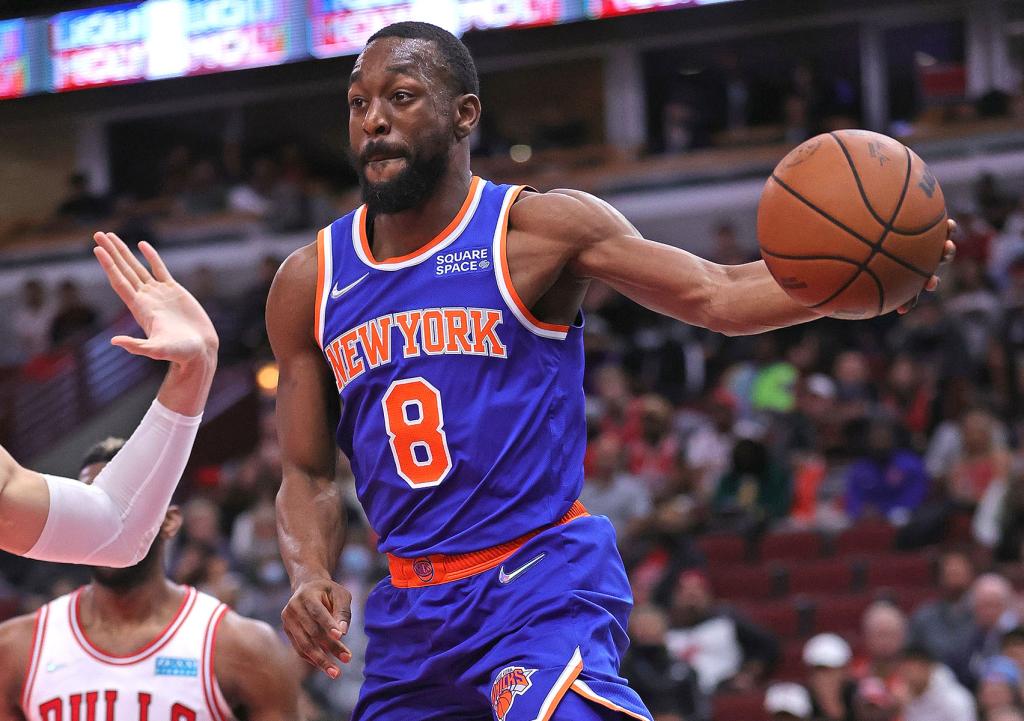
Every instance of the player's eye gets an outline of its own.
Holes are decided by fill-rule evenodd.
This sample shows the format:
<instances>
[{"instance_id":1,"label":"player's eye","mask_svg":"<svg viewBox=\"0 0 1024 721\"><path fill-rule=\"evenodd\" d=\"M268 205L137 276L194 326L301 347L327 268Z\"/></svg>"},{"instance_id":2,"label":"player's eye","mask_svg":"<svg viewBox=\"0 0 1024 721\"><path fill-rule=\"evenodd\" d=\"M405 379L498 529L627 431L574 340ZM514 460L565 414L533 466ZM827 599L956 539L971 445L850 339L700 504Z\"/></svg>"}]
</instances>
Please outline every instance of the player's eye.
<instances>
[{"instance_id":1,"label":"player's eye","mask_svg":"<svg viewBox=\"0 0 1024 721\"><path fill-rule=\"evenodd\" d=\"M411 99L412 95L405 91L398 91L393 94L392 99L397 102L402 103L407 101Z\"/></svg>"},{"instance_id":2,"label":"player's eye","mask_svg":"<svg viewBox=\"0 0 1024 721\"><path fill-rule=\"evenodd\" d=\"M365 100L359 97L355 97L349 100L349 104L351 109L360 109L365 106Z\"/></svg>"}]
</instances>

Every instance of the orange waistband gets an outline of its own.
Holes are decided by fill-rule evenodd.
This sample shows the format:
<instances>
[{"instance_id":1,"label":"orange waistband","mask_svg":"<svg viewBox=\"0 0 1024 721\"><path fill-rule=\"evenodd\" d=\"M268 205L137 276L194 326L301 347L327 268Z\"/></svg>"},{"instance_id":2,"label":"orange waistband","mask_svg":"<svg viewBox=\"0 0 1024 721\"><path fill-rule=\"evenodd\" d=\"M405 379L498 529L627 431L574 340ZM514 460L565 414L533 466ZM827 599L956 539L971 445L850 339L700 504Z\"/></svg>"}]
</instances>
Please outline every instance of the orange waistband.
<instances>
[{"instance_id":1,"label":"orange waistband","mask_svg":"<svg viewBox=\"0 0 1024 721\"><path fill-rule=\"evenodd\" d=\"M413 558L402 558L387 554L392 586L400 588L421 587L441 584L465 578L491 569L501 564L526 542L543 531L569 522L575 519L590 514L578 499L559 520L537 529L511 541L478 551L454 555L435 554Z\"/></svg>"}]
</instances>

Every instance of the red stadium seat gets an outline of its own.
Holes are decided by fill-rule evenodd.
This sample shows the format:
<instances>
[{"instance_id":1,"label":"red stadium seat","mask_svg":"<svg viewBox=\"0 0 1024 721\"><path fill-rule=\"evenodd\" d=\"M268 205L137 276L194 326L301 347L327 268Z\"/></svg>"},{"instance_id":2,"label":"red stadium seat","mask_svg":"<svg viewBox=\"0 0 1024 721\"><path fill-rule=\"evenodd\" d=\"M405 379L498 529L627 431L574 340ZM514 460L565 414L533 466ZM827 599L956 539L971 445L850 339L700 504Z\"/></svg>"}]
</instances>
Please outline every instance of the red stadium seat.
<instances>
[{"instance_id":1,"label":"red stadium seat","mask_svg":"<svg viewBox=\"0 0 1024 721\"><path fill-rule=\"evenodd\" d=\"M900 588L894 589L893 599L898 606L906 613L910 615L922 605L936 599L939 594L937 589L933 587L923 587L919 588Z\"/></svg>"},{"instance_id":2,"label":"red stadium seat","mask_svg":"<svg viewBox=\"0 0 1024 721\"><path fill-rule=\"evenodd\" d=\"M791 532L769 533L760 542L760 558L764 561L779 561L808 560L820 558L823 554L823 540L820 534L814 531L797 531Z\"/></svg>"},{"instance_id":3,"label":"red stadium seat","mask_svg":"<svg viewBox=\"0 0 1024 721\"><path fill-rule=\"evenodd\" d=\"M868 562L866 578L869 590L881 587L931 587L934 581L934 562L928 555L915 554L874 557Z\"/></svg>"},{"instance_id":4,"label":"red stadium seat","mask_svg":"<svg viewBox=\"0 0 1024 721\"><path fill-rule=\"evenodd\" d=\"M854 575L851 565L842 559L790 565L788 573L788 594L837 594L852 590Z\"/></svg>"},{"instance_id":5,"label":"red stadium seat","mask_svg":"<svg viewBox=\"0 0 1024 721\"><path fill-rule=\"evenodd\" d=\"M800 607L790 600L737 605L737 609L743 616L756 625L769 630L781 638L793 637L800 633Z\"/></svg>"},{"instance_id":6,"label":"red stadium seat","mask_svg":"<svg viewBox=\"0 0 1024 721\"><path fill-rule=\"evenodd\" d=\"M741 536L730 534L714 534L701 537L698 541L698 547L704 555L709 566L729 565L744 562L747 557L747 540Z\"/></svg>"},{"instance_id":7,"label":"red stadium seat","mask_svg":"<svg viewBox=\"0 0 1024 721\"><path fill-rule=\"evenodd\" d=\"M713 721L759 721L767 717L764 708L764 692L756 692L725 694L714 696L713 701Z\"/></svg>"},{"instance_id":8,"label":"red stadium seat","mask_svg":"<svg viewBox=\"0 0 1024 721\"><path fill-rule=\"evenodd\" d=\"M884 552L893 550L896 533L895 529L887 523L875 521L869 521L860 523L843 532L836 541L836 552L840 555L864 555Z\"/></svg>"},{"instance_id":9,"label":"red stadium seat","mask_svg":"<svg viewBox=\"0 0 1024 721\"><path fill-rule=\"evenodd\" d=\"M838 633L845 636L860 631L863 613L875 599L873 595L863 594L861 595L831 596L825 596L817 598L814 604L813 625L814 633L820 633L827 632Z\"/></svg>"},{"instance_id":10,"label":"red stadium seat","mask_svg":"<svg viewBox=\"0 0 1024 721\"><path fill-rule=\"evenodd\" d=\"M733 599L737 600L748 599L754 600L771 598L777 596L780 592L778 574L775 570L756 566L739 565L728 568L721 567L709 569L709 576L714 594L723 599Z\"/></svg>"}]
</instances>

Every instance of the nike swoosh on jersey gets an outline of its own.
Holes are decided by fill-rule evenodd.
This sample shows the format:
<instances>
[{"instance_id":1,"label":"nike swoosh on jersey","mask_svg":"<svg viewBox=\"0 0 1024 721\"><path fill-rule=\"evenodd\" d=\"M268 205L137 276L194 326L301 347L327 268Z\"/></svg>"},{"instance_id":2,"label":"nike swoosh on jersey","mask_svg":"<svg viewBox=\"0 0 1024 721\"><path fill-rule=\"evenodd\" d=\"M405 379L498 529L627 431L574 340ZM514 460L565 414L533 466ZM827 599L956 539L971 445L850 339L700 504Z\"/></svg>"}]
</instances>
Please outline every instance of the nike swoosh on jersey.
<instances>
[{"instance_id":1,"label":"nike swoosh on jersey","mask_svg":"<svg viewBox=\"0 0 1024 721\"><path fill-rule=\"evenodd\" d=\"M503 565L499 570L498 580L502 584L508 584L531 567L542 560L546 555L546 553L541 553L511 573L506 573Z\"/></svg>"},{"instance_id":2,"label":"nike swoosh on jersey","mask_svg":"<svg viewBox=\"0 0 1024 721\"><path fill-rule=\"evenodd\" d=\"M343 288L339 289L337 287L336 282L331 290L331 295L332 299L338 299L351 290L368 277L369 273L367 273Z\"/></svg>"}]
</instances>

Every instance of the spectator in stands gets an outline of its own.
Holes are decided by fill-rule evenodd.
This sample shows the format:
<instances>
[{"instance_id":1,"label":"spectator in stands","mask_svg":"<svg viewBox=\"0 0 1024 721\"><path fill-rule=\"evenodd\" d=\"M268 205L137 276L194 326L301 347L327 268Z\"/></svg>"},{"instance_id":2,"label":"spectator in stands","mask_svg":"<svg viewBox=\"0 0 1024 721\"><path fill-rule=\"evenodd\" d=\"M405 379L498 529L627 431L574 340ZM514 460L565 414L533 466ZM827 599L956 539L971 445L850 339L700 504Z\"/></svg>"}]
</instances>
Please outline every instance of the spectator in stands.
<instances>
[{"instance_id":1,"label":"spectator in stands","mask_svg":"<svg viewBox=\"0 0 1024 721\"><path fill-rule=\"evenodd\" d=\"M767 447L761 441L745 438L737 441L732 451L730 467L720 479L714 499L714 508L723 524L746 530L760 529L770 521L784 518L787 514L791 503L791 479L783 467L770 457Z\"/></svg>"},{"instance_id":2,"label":"spectator in stands","mask_svg":"<svg viewBox=\"0 0 1024 721\"><path fill-rule=\"evenodd\" d=\"M752 624L736 614L715 604L709 580L700 571L686 571L680 575L673 593L669 612L670 628L666 635L666 645L672 658L688 661L695 669L701 687L705 693L711 693L720 688L750 690L773 666L779 655L778 642L770 633Z\"/></svg>"},{"instance_id":3,"label":"spectator in stands","mask_svg":"<svg viewBox=\"0 0 1024 721\"><path fill-rule=\"evenodd\" d=\"M976 631L969 658L974 677L978 678L986 659L996 656L1000 653L1000 643L1003 634L1021 624L1021 617L1017 607L1013 588L1005 578L995 573L989 573L978 576L971 588L971 605Z\"/></svg>"},{"instance_id":4,"label":"spectator in stands","mask_svg":"<svg viewBox=\"0 0 1024 721\"><path fill-rule=\"evenodd\" d=\"M975 574L973 563L966 553L959 551L952 551L944 554L940 560L938 585L940 597L919 607L912 616L910 627L910 642L916 647L923 647L938 661L950 667L962 683L971 683L972 678L969 666L969 658L976 631L969 593Z\"/></svg>"},{"instance_id":5,"label":"spectator in stands","mask_svg":"<svg viewBox=\"0 0 1024 721\"><path fill-rule=\"evenodd\" d=\"M592 514L607 516L615 528L619 544L628 544L638 519L645 517L651 510L651 499L645 487L634 477L624 472L624 450L621 442L616 436L606 433L591 444L589 471L586 475L580 499Z\"/></svg>"},{"instance_id":6,"label":"spectator in stands","mask_svg":"<svg viewBox=\"0 0 1024 721\"><path fill-rule=\"evenodd\" d=\"M671 657L665 644L667 628L667 619L663 611L653 606L643 606L634 609L629 620L630 646L623 659L620 672L637 692L656 719L668 721L706 721L709 717L708 700L701 691L693 668L684 660Z\"/></svg>"},{"instance_id":7,"label":"spectator in stands","mask_svg":"<svg viewBox=\"0 0 1024 721\"><path fill-rule=\"evenodd\" d=\"M677 471L681 449L681 445L672 425L673 415L672 408L666 399L655 394L647 394L640 399L638 404L639 418L639 432L629 441L627 446L629 471L640 479L653 495L665 489L668 480Z\"/></svg>"},{"instance_id":8,"label":"spectator in stands","mask_svg":"<svg viewBox=\"0 0 1024 721\"><path fill-rule=\"evenodd\" d=\"M848 468L847 479L846 510L849 517L855 521L867 515L880 515L895 524L905 524L912 512L922 504L928 491L928 480L921 458L911 450L898 446L896 425L886 417L876 417L868 423L865 453Z\"/></svg>"},{"instance_id":9,"label":"spectator in stands","mask_svg":"<svg viewBox=\"0 0 1024 721\"><path fill-rule=\"evenodd\" d=\"M876 392L867 357L863 352L849 349L838 354L834 363L832 376L837 385L837 415L840 420L847 421L866 417L871 406L876 398Z\"/></svg>"},{"instance_id":10,"label":"spectator in stands","mask_svg":"<svg viewBox=\"0 0 1024 721\"><path fill-rule=\"evenodd\" d=\"M969 691L960 684L951 670L937 661L930 651L922 646L909 646L903 652L898 675L902 682L903 721L976 721L974 700Z\"/></svg>"},{"instance_id":11,"label":"spectator in stands","mask_svg":"<svg viewBox=\"0 0 1024 721\"><path fill-rule=\"evenodd\" d=\"M680 100L671 100L663 107L663 137L662 142L663 152L667 154L681 154L699 146L701 142L701 134L698 128L699 124L699 115L692 105Z\"/></svg>"},{"instance_id":12,"label":"spectator in stands","mask_svg":"<svg viewBox=\"0 0 1024 721\"><path fill-rule=\"evenodd\" d=\"M964 410L956 419L943 421L935 430L925 456L926 470L937 483L942 483L950 499L959 504L972 508L977 504L990 484L996 479L1005 479L1009 461L1007 450L1008 434L1006 427L983 408L976 406Z\"/></svg>"},{"instance_id":13,"label":"spectator in stands","mask_svg":"<svg viewBox=\"0 0 1024 721\"><path fill-rule=\"evenodd\" d=\"M27 280L22 288L21 302L12 313L12 324L21 359L27 360L48 350L51 342L50 328L54 312L48 300L46 291L41 281L35 278Z\"/></svg>"},{"instance_id":14,"label":"spectator in stands","mask_svg":"<svg viewBox=\"0 0 1024 721\"><path fill-rule=\"evenodd\" d=\"M811 717L819 721L852 721L854 701L857 685L850 675L849 666L853 653L846 641L836 634L826 633L814 636L803 647L802 659L808 670L807 684L813 710Z\"/></svg>"},{"instance_id":15,"label":"spectator in stands","mask_svg":"<svg viewBox=\"0 0 1024 721\"><path fill-rule=\"evenodd\" d=\"M994 656L986 660L981 669L978 692L978 706L984 721L988 721L996 711L1008 708L1021 710L1022 704L1021 684L1022 678L1019 670L1012 660L1003 656Z\"/></svg>"},{"instance_id":16,"label":"spectator in stands","mask_svg":"<svg viewBox=\"0 0 1024 721\"><path fill-rule=\"evenodd\" d=\"M900 609L888 601L878 601L867 607L862 620L862 629L864 648L867 655L855 665L854 675L861 679L872 677L882 680L888 691L895 687L902 651L906 644L908 631L906 617Z\"/></svg>"},{"instance_id":17,"label":"spectator in stands","mask_svg":"<svg viewBox=\"0 0 1024 721\"><path fill-rule=\"evenodd\" d=\"M854 703L854 721L895 721L899 716L900 707L897 698L887 687L885 682L880 678L869 676L859 682Z\"/></svg>"},{"instance_id":18,"label":"spectator in stands","mask_svg":"<svg viewBox=\"0 0 1024 721\"><path fill-rule=\"evenodd\" d=\"M108 200L101 196L92 193L89 188L89 177L83 173L74 173L68 177L68 185L69 193L59 206L57 210L57 217L62 220L71 222L77 225L90 225L108 216L111 209Z\"/></svg>"},{"instance_id":19,"label":"spectator in stands","mask_svg":"<svg viewBox=\"0 0 1024 721\"><path fill-rule=\"evenodd\" d=\"M949 312L963 329L968 352L976 372L985 366L992 339L998 331L1002 313L1001 303L986 275L981 260L960 257L958 244L958 261L956 265L955 285L946 306Z\"/></svg>"},{"instance_id":20,"label":"spectator in stands","mask_svg":"<svg viewBox=\"0 0 1024 721\"><path fill-rule=\"evenodd\" d=\"M1020 258L1011 265L1009 284L1003 294L1003 322L997 337L1002 341L996 345L992 358L991 369L995 397L1001 399L1003 411L1008 418L1020 418L1024 407L1024 370L1020 367L1024 356L1024 250L1022 250Z\"/></svg>"},{"instance_id":21,"label":"spectator in stands","mask_svg":"<svg viewBox=\"0 0 1024 721\"><path fill-rule=\"evenodd\" d=\"M98 331L98 315L95 310L81 299L77 285L72 279L66 279L58 286L58 306L50 325L50 340L53 346L58 347L77 344Z\"/></svg>"},{"instance_id":22,"label":"spectator in stands","mask_svg":"<svg viewBox=\"0 0 1024 721\"><path fill-rule=\"evenodd\" d=\"M242 345L250 355L258 358L269 357L270 352L264 319L264 313L269 290L281 262L277 256L267 255L260 262L256 281L243 293L240 304L242 310L239 322L239 334Z\"/></svg>"},{"instance_id":23,"label":"spectator in stands","mask_svg":"<svg viewBox=\"0 0 1024 721\"><path fill-rule=\"evenodd\" d=\"M738 438L735 429L736 398L723 388L718 388L710 394L706 402L707 421L688 437L685 448L685 455L689 473L694 477L695 484L702 499L709 500L715 492L718 480L728 469L729 456Z\"/></svg>"},{"instance_id":24,"label":"spectator in stands","mask_svg":"<svg viewBox=\"0 0 1024 721\"><path fill-rule=\"evenodd\" d=\"M922 364L908 354L902 354L891 360L880 394L880 406L894 418L911 434L911 447L921 447L924 443L925 435L930 427L934 390L934 383Z\"/></svg>"},{"instance_id":25,"label":"spectator in stands","mask_svg":"<svg viewBox=\"0 0 1024 721\"><path fill-rule=\"evenodd\" d=\"M764 707L766 712L769 713L772 721L791 721L795 719L812 719L812 706L810 697L807 690L799 684L790 682L774 683L766 689Z\"/></svg>"},{"instance_id":26,"label":"spectator in stands","mask_svg":"<svg viewBox=\"0 0 1024 721\"><path fill-rule=\"evenodd\" d=\"M1024 721L1024 710L1013 707L1005 707L996 710L989 714L986 721Z\"/></svg>"},{"instance_id":27,"label":"spectator in stands","mask_svg":"<svg viewBox=\"0 0 1024 721\"><path fill-rule=\"evenodd\" d=\"M187 185L178 197L182 210L189 215L204 215L221 212L226 209L227 195L215 164L210 159L201 159L190 169Z\"/></svg>"},{"instance_id":28,"label":"spectator in stands","mask_svg":"<svg viewBox=\"0 0 1024 721\"><path fill-rule=\"evenodd\" d=\"M1012 660L1024 678L1024 626L1016 626L1005 633L1001 640L1000 646L1002 655Z\"/></svg>"},{"instance_id":29,"label":"spectator in stands","mask_svg":"<svg viewBox=\"0 0 1024 721\"><path fill-rule=\"evenodd\" d=\"M272 159L266 156L260 156L253 160L250 173L246 181L231 188L228 194L228 208L235 212L246 214L261 220L266 220L271 217L274 204L273 194L277 183L278 174L276 165Z\"/></svg>"}]
</instances>

